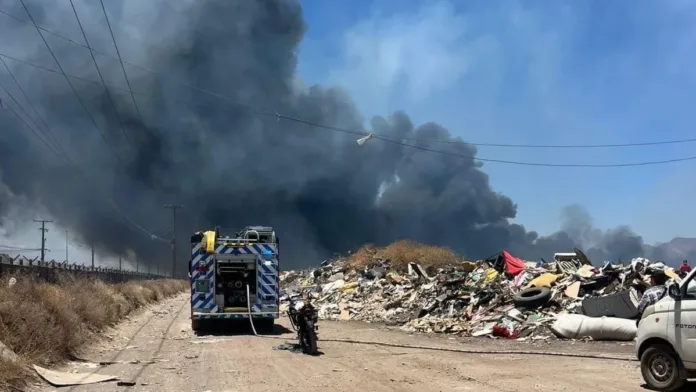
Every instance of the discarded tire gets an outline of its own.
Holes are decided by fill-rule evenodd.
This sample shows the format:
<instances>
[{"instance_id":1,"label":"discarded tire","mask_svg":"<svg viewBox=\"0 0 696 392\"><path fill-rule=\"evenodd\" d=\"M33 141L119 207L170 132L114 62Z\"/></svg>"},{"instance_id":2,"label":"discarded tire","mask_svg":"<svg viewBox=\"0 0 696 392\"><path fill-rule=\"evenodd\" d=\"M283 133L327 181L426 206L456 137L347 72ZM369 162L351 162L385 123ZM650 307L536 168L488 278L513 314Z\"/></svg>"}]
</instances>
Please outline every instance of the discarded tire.
<instances>
[{"instance_id":1,"label":"discarded tire","mask_svg":"<svg viewBox=\"0 0 696 392\"><path fill-rule=\"evenodd\" d=\"M551 290L547 288L543 287L540 288L534 287L520 291L513 299L515 305L519 307L538 307L544 305L550 299L551 295Z\"/></svg>"}]
</instances>

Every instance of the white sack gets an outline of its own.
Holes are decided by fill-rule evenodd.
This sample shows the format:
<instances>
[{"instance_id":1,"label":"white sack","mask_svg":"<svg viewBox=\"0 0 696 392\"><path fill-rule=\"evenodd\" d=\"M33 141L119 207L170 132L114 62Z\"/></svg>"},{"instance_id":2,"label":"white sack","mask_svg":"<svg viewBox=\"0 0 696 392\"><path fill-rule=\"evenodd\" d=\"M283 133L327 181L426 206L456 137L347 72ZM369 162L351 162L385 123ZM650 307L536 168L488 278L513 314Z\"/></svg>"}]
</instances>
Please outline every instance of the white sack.
<instances>
[{"instance_id":1,"label":"white sack","mask_svg":"<svg viewBox=\"0 0 696 392\"><path fill-rule=\"evenodd\" d=\"M337 290L338 289L345 285L345 281L341 279L328 283L323 286L322 287L322 294L327 294Z\"/></svg>"},{"instance_id":2,"label":"white sack","mask_svg":"<svg viewBox=\"0 0 696 392\"><path fill-rule=\"evenodd\" d=\"M574 314L560 315L551 327L551 329L557 336L570 339L577 339L585 337L589 337L595 340L631 341L636 337L637 331L636 321L627 319L607 317L593 318L584 315Z\"/></svg>"}]
</instances>

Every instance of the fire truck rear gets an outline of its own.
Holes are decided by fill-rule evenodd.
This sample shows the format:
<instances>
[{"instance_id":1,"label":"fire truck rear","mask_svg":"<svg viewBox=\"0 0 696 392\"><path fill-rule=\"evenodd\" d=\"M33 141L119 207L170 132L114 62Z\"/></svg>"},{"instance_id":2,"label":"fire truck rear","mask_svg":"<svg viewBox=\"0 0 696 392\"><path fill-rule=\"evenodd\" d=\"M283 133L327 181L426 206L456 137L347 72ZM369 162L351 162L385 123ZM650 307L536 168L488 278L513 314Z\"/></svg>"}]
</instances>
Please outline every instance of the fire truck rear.
<instances>
[{"instance_id":1,"label":"fire truck rear","mask_svg":"<svg viewBox=\"0 0 696 392\"><path fill-rule=\"evenodd\" d=\"M199 331L209 320L222 319L247 319L251 317L256 329L268 330L273 328L274 320L279 317L279 240L272 227L251 226L244 229L233 237L221 237L218 229L195 233L191 238L190 280L191 286L191 321L193 331Z\"/></svg>"}]
</instances>

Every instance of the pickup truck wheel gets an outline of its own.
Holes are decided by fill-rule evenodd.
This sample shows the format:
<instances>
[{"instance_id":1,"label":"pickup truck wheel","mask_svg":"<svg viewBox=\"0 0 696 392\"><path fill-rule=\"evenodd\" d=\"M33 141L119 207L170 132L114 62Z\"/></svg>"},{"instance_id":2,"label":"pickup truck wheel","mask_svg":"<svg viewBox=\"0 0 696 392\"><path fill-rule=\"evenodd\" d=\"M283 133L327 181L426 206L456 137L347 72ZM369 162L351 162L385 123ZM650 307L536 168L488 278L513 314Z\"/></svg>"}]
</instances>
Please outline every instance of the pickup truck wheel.
<instances>
[{"instance_id":1,"label":"pickup truck wheel","mask_svg":"<svg viewBox=\"0 0 696 392\"><path fill-rule=\"evenodd\" d=\"M674 391L682 387L686 380L680 377L681 362L679 356L669 347L665 345L654 345L645 350L641 358L641 373L648 387L651 389L659 391Z\"/></svg>"}]
</instances>

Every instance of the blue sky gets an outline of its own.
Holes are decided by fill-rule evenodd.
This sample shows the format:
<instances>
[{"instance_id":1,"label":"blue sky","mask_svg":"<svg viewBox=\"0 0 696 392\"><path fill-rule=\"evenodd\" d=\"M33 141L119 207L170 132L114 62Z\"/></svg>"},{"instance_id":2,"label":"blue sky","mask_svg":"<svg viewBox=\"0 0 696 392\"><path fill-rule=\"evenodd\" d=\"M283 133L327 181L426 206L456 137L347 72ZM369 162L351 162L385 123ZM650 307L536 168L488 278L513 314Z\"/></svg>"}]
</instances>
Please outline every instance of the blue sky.
<instances>
[{"instance_id":1,"label":"blue sky","mask_svg":"<svg viewBox=\"0 0 696 392\"><path fill-rule=\"evenodd\" d=\"M302 0L309 29L300 51L299 73L305 82L340 85L349 91L366 118L404 108L417 123L432 121L445 125L452 133L472 142L544 144L596 144L641 142L693 138L696 111L690 110L696 97L696 2L685 0L639 2L623 0L601 1L538 1L370 0L344 1ZM676 236L696 236L691 224L696 214L689 206L694 188L691 174L696 162L625 168L539 168L491 163L483 165L495 190L510 196L519 205L517 221L546 234L559 228L561 208L576 203L585 206L600 229L625 224L630 225L649 242L666 241ZM522 149L479 147L479 157L535 162L578 163L623 163L677 158L695 155L696 143L605 149Z\"/></svg>"}]
</instances>

